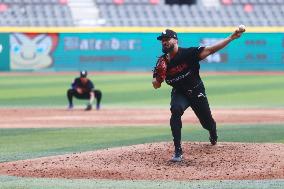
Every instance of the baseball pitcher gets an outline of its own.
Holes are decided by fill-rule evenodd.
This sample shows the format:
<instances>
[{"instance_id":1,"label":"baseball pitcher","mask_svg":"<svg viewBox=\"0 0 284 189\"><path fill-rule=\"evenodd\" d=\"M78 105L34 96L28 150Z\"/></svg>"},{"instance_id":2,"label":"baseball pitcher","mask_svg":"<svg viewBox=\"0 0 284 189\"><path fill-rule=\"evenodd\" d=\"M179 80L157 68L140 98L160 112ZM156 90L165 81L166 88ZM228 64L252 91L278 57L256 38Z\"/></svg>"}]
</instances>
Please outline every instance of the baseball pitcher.
<instances>
[{"instance_id":1,"label":"baseball pitcher","mask_svg":"<svg viewBox=\"0 0 284 189\"><path fill-rule=\"evenodd\" d=\"M200 65L199 61L223 48L232 41L240 37L245 30L244 28L238 27L231 35L211 46L203 47L195 47L183 48L178 46L178 37L175 31L167 29L161 33L162 34L156 38L161 41L163 55L158 60L154 69L152 84L155 89L160 88L163 81L172 87L170 107L171 114L170 123L173 139L175 151L171 161L178 162L182 161L183 155L182 157L181 136L182 122L181 118L185 110L190 106L198 118L203 128L209 131L209 139L212 145L216 145L218 137L217 134L216 123L212 116L205 90L204 85L199 74Z\"/></svg>"}]
</instances>

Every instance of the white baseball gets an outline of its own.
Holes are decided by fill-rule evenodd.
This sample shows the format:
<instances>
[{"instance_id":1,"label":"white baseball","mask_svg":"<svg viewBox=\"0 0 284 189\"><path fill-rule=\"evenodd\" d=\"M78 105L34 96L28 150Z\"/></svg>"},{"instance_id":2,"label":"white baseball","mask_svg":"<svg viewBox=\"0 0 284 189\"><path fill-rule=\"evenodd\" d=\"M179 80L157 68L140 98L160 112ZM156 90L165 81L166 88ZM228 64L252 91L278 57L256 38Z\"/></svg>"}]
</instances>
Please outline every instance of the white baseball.
<instances>
[{"instance_id":1,"label":"white baseball","mask_svg":"<svg viewBox=\"0 0 284 189\"><path fill-rule=\"evenodd\" d=\"M239 31L245 31L245 25L239 25L238 27Z\"/></svg>"}]
</instances>

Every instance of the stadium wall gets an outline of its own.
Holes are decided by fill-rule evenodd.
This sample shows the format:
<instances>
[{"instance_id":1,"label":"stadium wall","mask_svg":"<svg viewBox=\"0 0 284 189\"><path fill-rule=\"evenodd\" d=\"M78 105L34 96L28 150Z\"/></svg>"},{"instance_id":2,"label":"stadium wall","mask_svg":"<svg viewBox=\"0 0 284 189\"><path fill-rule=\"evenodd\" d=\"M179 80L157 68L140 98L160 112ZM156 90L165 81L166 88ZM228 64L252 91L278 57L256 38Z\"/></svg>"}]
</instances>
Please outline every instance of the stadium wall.
<instances>
[{"instance_id":1,"label":"stadium wall","mask_svg":"<svg viewBox=\"0 0 284 189\"><path fill-rule=\"evenodd\" d=\"M153 67L157 58L161 53L161 47L160 42L155 39L165 28L137 28L134 27L130 28L0 28L0 70L3 71L76 71L82 69L86 69L92 71L150 71ZM207 71L255 71L275 71L284 70L284 28L280 27L268 28L248 28L247 32L238 40L234 41L227 47L204 60L202 66L202 70ZM172 28L178 32L179 44L184 47L210 45L228 36L235 28L226 27L224 28Z\"/></svg>"}]
</instances>

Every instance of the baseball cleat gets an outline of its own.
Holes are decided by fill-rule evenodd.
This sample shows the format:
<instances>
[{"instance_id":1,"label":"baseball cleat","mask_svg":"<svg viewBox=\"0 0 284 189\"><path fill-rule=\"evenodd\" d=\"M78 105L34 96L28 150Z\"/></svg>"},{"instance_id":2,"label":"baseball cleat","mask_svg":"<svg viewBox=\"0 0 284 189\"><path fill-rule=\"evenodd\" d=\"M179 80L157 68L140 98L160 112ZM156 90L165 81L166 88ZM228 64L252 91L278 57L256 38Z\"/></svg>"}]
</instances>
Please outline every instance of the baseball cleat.
<instances>
[{"instance_id":1,"label":"baseball cleat","mask_svg":"<svg viewBox=\"0 0 284 189\"><path fill-rule=\"evenodd\" d=\"M75 107L73 105L69 105L67 109L70 110L71 110Z\"/></svg>"},{"instance_id":2,"label":"baseball cleat","mask_svg":"<svg viewBox=\"0 0 284 189\"><path fill-rule=\"evenodd\" d=\"M181 162L183 157L182 149L181 148L177 148L179 149L176 149L174 154L171 160L173 162Z\"/></svg>"},{"instance_id":3,"label":"baseball cleat","mask_svg":"<svg viewBox=\"0 0 284 189\"><path fill-rule=\"evenodd\" d=\"M215 130L209 132L210 135L209 140L212 145L216 145L217 143L218 136L217 135L217 131Z\"/></svg>"},{"instance_id":4,"label":"baseball cleat","mask_svg":"<svg viewBox=\"0 0 284 189\"><path fill-rule=\"evenodd\" d=\"M89 103L85 109L85 111L89 111L92 110L92 105L90 104Z\"/></svg>"},{"instance_id":5,"label":"baseball cleat","mask_svg":"<svg viewBox=\"0 0 284 189\"><path fill-rule=\"evenodd\" d=\"M96 105L96 110L100 110L100 105Z\"/></svg>"}]
</instances>

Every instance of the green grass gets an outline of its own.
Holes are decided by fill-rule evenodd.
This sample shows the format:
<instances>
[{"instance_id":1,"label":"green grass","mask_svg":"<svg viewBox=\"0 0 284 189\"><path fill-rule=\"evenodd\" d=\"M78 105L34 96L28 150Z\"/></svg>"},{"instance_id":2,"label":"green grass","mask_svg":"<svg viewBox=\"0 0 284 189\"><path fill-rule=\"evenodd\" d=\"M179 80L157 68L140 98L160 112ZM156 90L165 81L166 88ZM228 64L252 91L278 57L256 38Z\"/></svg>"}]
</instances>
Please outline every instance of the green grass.
<instances>
[{"instance_id":1,"label":"green grass","mask_svg":"<svg viewBox=\"0 0 284 189\"><path fill-rule=\"evenodd\" d=\"M284 86L284 76L261 75L257 76L253 75L244 75L242 76L208 76L204 79L207 86L207 90L211 101L213 105L222 106L247 107L284 107L284 99L281 97L284 93L284 88L280 86Z\"/></svg>"},{"instance_id":2,"label":"green grass","mask_svg":"<svg viewBox=\"0 0 284 189\"><path fill-rule=\"evenodd\" d=\"M120 146L166 141L171 141L171 135L170 128L166 126L154 127L118 127L84 128L68 128L46 129L41 128L37 129L0 129L0 162L10 161L14 160L27 159L39 157L77 152L89 151ZM234 142L247 142L270 143L284 143L284 125L243 125L239 126L235 125L227 125L225 126L219 126L219 141ZM199 126L189 126L185 125L183 129L183 141L208 141L208 132Z\"/></svg>"},{"instance_id":3,"label":"green grass","mask_svg":"<svg viewBox=\"0 0 284 189\"><path fill-rule=\"evenodd\" d=\"M232 107L284 107L284 81L284 77L279 75L267 75L213 75L203 76L204 81L211 106ZM66 95L66 91L69 87L75 76L65 75L19 76L0 76L0 86L1 90L0 97L0 107L15 106L40 106L66 106L67 102ZM107 106L168 106L170 98L170 87L163 83L162 89L154 90L151 84L151 74L134 74L95 75L90 76L97 88L102 90L103 94L103 104ZM81 104L85 102L75 101L76 104Z\"/></svg>"},{"instance_id":4,"label":"green grass","mask_svg":"<svg viewBox=\"0 0 284 189\"><path fill-rule=\"evenodd\" d=\"M92 189L96 188L101 189L160 189L183 189L187 188L194 189L253 189L282 189L284 185L284 180L239 180L231 181L233 180L215 181L214 180L208 181L204 180L198 181L157 181L125 180L121 181L117 180L102 180L72 179L74 180L66 179L44 179L40 178L36 179L30 178L23 178L4 176L0 176L0 189L55 189Z\"/></svg>"}]
</instances>

